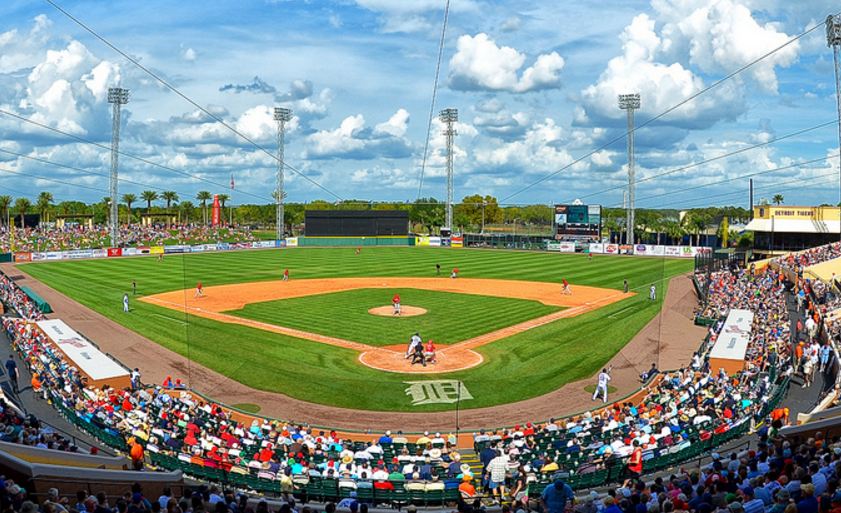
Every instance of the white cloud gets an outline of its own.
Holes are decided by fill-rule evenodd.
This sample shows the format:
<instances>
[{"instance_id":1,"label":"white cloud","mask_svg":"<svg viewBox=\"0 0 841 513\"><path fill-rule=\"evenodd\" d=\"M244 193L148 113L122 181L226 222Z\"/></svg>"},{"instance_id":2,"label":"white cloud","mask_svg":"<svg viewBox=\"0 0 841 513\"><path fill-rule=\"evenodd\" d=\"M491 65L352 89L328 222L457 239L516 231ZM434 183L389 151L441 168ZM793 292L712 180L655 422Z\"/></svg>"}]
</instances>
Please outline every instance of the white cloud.
<instances>
[{"instance_id":1,"label":"white cloud","mask_svg":"<svg viewBox=\"0 0 841 513\"><path fill-rule=\"evenodd\" d=\"M598 122L605 119L617 119L626 115L617 107L618 94L641 93L641 112L649 116L661 113L703 89L705 85L702 79L676 61L668 65L656 61L663 42L655 30L655 21L645 14L640 14L626 27L621 36L623 43L623 54L611 59L596 83L584 89L582 95L585 111L578 111L575 116L579 122ZM707 127L721 119L733 119L744 110L742 92L737 82L731 80L675 110L663 118L661 122L680 126Z\"/></svg>"},{"instance_id":2,"label":"white cloud","mask_svg":"<svg viewBox=\"0 0 841 513\"><path fill-rule=\"evenodd\" d=\"M495 168L502 169L546 172L551 171L568 164L574 160L568 152L561 147L564 140L564 130L550 118L545 118L528 129L522 139L503 144L498 144L487 148L477 149L475 153L476 162L481 167Z\"/></svg>"},{"instance_id":3,"label":"white cloud","mask_svg":"<svg viewBox=\"0 0 841 513\"><path fill-rule=\"evenodd\" d=\"M337 158L360 160L379 158L403 158L411 155L412 145L410 141L404 137L406 132L410 114L404 109L400 109L386 121L377 125L372 129L366 126L366 122L364 116L360 114L346 117L336 129L316 131L307 138L307 147L306 156L310 158L332 159Z\"/></svg>"},{"instance_id":4,"label":"white cloud","mask_svg":"<svg viewBox=\"0 0 841 513\"><path fill-rule=\"evenodd\" d=\"M686 52L690 63L706 73L728 73L762 56L785 43L792 37L781 31L775 23L760 24L753 16L750 9L737 0L718 0L714 2L703 0L653 0L652 4L663 24L663 51L675 57ZM759 86L771 93L777 92L776 67L789 67L797 58L801 43L796 41L765 58L748 70L747 75L753 78Z\"/></svg>"},{"instance_id":5,"label":"white cloud","mask_svg":"<svg viewBox=\"0 0 841 513\"><path fill-rule=\"evenodd\" d=\"M189 62L193 62L196 61L197 57L197 53L193 48L187 47L189 48L184 49L182 53L182 57L185 61Z\"/></svg>"},{"instance_id":6,"label":"white cloud","mask_svg":"<svg viewBox=\"0 0 841 513\"><path fill-rule=\"evenodd\" d=\"M556 52L539 55L533 65L525 69L518 78L518 73L525 63L526 55L513 48L505 46L499 47L486 33L480 33L475 36L463 35L458 39L456 52L449 62L449 87L458 90L480 90L503 91L522 93L536 90L558 88L561 84L560 73L565 63L563 58Z\"/></svg>"}]
</instances>

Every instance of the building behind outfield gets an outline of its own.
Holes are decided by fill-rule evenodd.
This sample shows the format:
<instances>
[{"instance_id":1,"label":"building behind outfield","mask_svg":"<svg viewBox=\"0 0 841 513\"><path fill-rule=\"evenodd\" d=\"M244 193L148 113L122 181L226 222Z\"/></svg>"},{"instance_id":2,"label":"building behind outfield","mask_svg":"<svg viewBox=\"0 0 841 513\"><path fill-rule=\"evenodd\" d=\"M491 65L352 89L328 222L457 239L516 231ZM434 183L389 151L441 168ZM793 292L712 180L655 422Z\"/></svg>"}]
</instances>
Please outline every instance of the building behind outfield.
<instances>
[{"instance_id":1,"label":"building behind outfield","mask_svg":"<svg viewBox=\"0 0 841 513\"><path fill-rule=\"evenodd\" d=\"M305 215L305 236L310 237L366 237L389 236L407 236L409 232L409 220L407 211L397 210L306 210Z\"/></svg>"},{"instance_id":2,"label":"building behind outfield","mask_svg":"<svg viewBox=\"0 0 841 513\"><path fill-rule=\"evenodd\" d=\"M805 206L772 206L764 205L753 207L753 218L745 229L754 233L754 247L756 252L769 254L779 252L800 250L841 240L841 208L828 206L811 207Z\"/></svg>"}]
</instances>

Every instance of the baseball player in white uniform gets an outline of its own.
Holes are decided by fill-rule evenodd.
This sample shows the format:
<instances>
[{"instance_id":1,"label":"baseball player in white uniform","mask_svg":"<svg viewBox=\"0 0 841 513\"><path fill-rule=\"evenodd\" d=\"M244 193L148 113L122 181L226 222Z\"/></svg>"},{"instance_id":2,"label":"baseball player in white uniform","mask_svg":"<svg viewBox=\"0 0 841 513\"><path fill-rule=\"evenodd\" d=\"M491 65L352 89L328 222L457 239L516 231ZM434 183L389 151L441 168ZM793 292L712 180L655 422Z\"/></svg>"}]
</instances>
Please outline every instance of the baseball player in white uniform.
<instances>
[{"instance_id":1,"label":"baseball player in white uniform","mask_svg":"<svg viewBox=\"0 0 841 513\"><path fill-rule=\"evenodd\" d=\"M608 389L608 384L611 379L609 369L603 368L601 372L598 376L598 380L596 388L593 395L592 400L596 400L601 393L603 402L606 403L607 401Z\"/></svg>"}]
</instances>

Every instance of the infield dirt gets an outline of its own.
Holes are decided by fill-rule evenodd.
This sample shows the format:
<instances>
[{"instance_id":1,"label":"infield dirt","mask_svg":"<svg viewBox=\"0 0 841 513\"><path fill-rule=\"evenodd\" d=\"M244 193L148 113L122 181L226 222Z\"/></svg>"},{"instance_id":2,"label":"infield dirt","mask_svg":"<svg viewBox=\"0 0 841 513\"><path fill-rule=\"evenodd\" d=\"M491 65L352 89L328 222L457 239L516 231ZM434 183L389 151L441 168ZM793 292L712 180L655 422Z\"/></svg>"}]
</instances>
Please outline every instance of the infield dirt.
<instances>
[{"instance_id":1,"label":"infield dirt","mask_svg":"<svg viewBox=\"0 0 841 513\"><path fill-rule=\"evenodd\" d=\"M339 278L260 282L223 285L204 288L204 295L197 297L192 290L174 291L143 297L141 301L221 322L241 325L359 351L359 360L362 364L382 371L409 374L426 374L450 372L468 369L481 364L484 357L473 349L563 318L573 317L631 296L620 291L596 287L574 286L572 294L564 294L561 284L541 282L487 279L411 278L376 277L372 278ZM405 357L405 347L399 350L393 346L378 347L339 338L240 317L226 312L242 309L248 304L343 291L370 288L385 289L401 289L408 288L539 301L543 304L564 307L565 309L503 328L454 344L440 347L436 354L437 363L425 366L413 365Z\"/></svg>"}]
</instances>

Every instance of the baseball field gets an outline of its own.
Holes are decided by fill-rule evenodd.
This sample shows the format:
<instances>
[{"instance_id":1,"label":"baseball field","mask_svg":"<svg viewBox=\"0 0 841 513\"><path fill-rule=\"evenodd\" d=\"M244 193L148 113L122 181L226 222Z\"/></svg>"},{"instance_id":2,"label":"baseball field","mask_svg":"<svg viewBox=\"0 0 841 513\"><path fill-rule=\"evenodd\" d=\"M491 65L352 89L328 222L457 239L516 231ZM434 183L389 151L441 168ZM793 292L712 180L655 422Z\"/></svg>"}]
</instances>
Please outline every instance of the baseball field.
<instances>
[{"instance_id":1,"label":"baseball field","mask_svg":"<svg viewBox=\"0 0 841 513\"><path fill-rule=\"evenodd\" d=\"M163 261L148 257L21 264L20 269L67 296L188 359L255 389L279 393L310 402L356 409L410 412L445 411L454 407L448 402L418 401L410 389L413 382L443 380L463 383L463 409L493 406L538 396L595 373L659 312L669 278L692 270L692 260L595 256L487 250L388 247L364 249L357 255L353 248L306 248L165 256ZM402 356L409 338L415 331L437 343L440 363L413 367ZM379 307L390 307L392 295L399 292L403 305L424 309L422 315L399 317L368 312ZM650 301L647 293L652 283L658 287L658 301ZM564 295L560 284L565 278L572 285L572 294ZM122 296L130 295L131 312L123 313ZM203 283L205 297L195 298L196 283ZM623 279L628 279L632 293L622 293ZM456 281L448 277L450 269L461 270ZM280 281L284 269L289 269L290 281Z\"/></svg>"}]
</instances>

